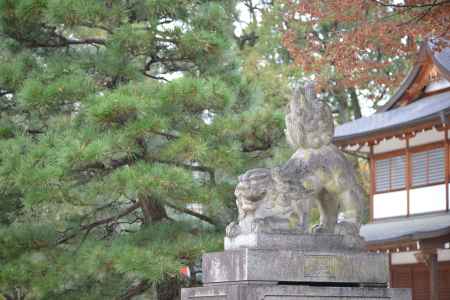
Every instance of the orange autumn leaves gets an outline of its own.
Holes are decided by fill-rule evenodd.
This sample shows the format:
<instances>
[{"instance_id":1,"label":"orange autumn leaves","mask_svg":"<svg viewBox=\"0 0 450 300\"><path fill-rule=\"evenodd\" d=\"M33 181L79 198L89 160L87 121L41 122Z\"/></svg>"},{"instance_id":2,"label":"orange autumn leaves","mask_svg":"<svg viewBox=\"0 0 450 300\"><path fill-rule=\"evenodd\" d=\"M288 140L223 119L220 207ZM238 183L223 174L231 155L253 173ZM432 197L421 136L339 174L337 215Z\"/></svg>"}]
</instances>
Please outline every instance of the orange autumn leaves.
<instances>
[{"instance_id":1,"label":"orange autumn leaves","mask_svg":"<svg viewBox=\"0 0 450 300\"><path fill-rule=\"evenodd\" d=\"M282 0L285 6L284 23L285 32L283 42L295 62L299 66L307 73L317 75L319 84L326 84L331 78L343 87L366 86L370 84L389 86L397 86L407 70L403 68L392 68L393 64L402 60L414 58L419 42L428 37L435 37L448 35L450 24L450 1L416 1L356 0Z\"/></svg>"}]
</instances>

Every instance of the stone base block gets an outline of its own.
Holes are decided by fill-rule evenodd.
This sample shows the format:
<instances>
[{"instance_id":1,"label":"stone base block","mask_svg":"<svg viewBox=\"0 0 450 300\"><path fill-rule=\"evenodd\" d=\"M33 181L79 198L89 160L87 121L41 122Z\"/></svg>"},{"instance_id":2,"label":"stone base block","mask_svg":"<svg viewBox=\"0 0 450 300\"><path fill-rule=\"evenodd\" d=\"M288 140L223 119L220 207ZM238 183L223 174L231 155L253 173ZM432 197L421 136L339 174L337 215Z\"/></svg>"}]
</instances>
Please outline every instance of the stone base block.
<instances>
[{"instance_id":1,"label":"stone base block","mask_svg":"<svg viewBox=\"0 0 450 300\"><path fill-rule=\"evenodd\" d=\"M182 289L181 294L181 300L329 300L333 299L348 300L386 300L390 299L401 300L411 300L411 293L409 289L366 288L352 287L333 287L311 286L289 285L244 285L236 284L234 285L225 285L217 286Z\"/></svg>"},{"instance_id":2,"label":"stone base block","mask_svg":"<svg viewBox=\"0 0 450 300\"><path fill-rule=\"evenodd\" d=\"M366 285L387 285L389 280L388 259L385 254L368 253L364 252L350 253L305 252L294 250L241 249L214 253L208 253L203 256L203 283L207 285L224 283L249 282L263 282L278 283L282 282L303 283L351 283Z\"/></svg>"},{"instance_id":3,"label":"stone base block","mask_svg":"<svg viewBox=\"0 0 450 300\"><path fill-rule=\"evenodd\" d=\"M366 251L366 246L364 240L360 237L348 235L326 234L307 234L285 233L250 233L248 234L241 234L234 237L225 237L224 242L225 250L233 250L245 248L259 249L290 250L299 250L311 252L314 251L328 252L357 251Z\"/></svg>"}]
</instances>

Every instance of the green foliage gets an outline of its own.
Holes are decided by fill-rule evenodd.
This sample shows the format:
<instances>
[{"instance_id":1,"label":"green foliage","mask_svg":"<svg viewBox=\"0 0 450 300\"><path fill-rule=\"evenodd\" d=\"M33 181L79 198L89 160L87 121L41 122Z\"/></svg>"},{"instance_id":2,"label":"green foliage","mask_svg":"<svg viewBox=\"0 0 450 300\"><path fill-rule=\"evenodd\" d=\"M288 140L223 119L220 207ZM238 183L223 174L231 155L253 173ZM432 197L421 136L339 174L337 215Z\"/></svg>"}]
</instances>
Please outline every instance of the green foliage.
<instances>
[{"instance_id":1,"label":"green foliage","mask_svg":"<svg viewBox=\"0 0 450 300\"><path fill-rule=\"evenodd\" d=\"M109 9L100 1L84 0L48 0L47 3L48 8L47 12L47 16L52 23L61 24L70 27L89 25L102 24L111 26L114 25L119 25L121 18L125 16L124 10L117 4L113 7Z\"/></svg>"},{"instance_id":2,"label":"green foliage","mask_svg":"<svg viewBox=\"0 0 450 300\"><path fill-rule=\"evenodd\" d=\"M30 40L36 41L46 34L38 24L43 21L45 12L46 4L46 0L25 0L21 1L5 0L0 0L0 10L1 14L0 23L3 32L7 35L19 41Z\"/></svg>"},{"instance_id":3,"label":"green foliage","mask_svg":"<svg viewBox=\"0 0 450 300\"><path fill-rule=\"evenodd\" d=\"M31 71L36 65L36 63L32 57L30 52L21 53L20 55L11 55L8 50L3 57L0 54L0 86L3 88L13 90L20 88L27 76L29 71Z\"/></svg>"},{"instance_id":4,"label":"green foliage","mask_svg":"<svg viewBox=\"0 0 450 300\"><path fill-rule=\"evenodd\" d=\"M28 299L113 299L122 297L140 282L146 287L142 293L161 288L179 282L178 273L180 266L194 263L204 251L219 250L222 246L223 226L235 216L234 186L238 175L249 167L273 164L286 154L282 143L283 112L290 73L284 69L260 62L270 55L262 49L239 51L232 34L236 1L137 0L123 1L0 0L0 266L0 297L13 297L20 292ZM194 220L188 224L176 220L185 219L187 214ZM192 204L202 204L201 210L193 211Z\"/></svg>"},{"instance_id":5,"label":"green foliage","mask_svg":"<svg viewBox=\"0 0 450 300\"><path fill-rule=\"evenodd\" d=\"M51 244L55 243L55 231L45 226L33 227L9 227L8 230L1 228L0 245L5 246L0 253L0 261L2 265L0 272L0 289L7 290L16 286L30 285L32 289L28 292L31 299L39 298L78 299L101 299L117 295L120 291L119 287L144 279L156 283L162 282L168 277L176 277L181 266L193 262L202 252L218 250L221 246L222 236L212 232L206 232L200 235L193 233L192 229L186 224L160 224L145 228L133 235L129 235L118 238L111 242L92 239L85 240L82 246L64 251L48 248Z\"/></svg>"},{"instance_id":6,"label":"green foliage","mask_svg":"<svg viewBox=\"0 0 450 300\"><path fill-rule=\"evenodd\" d=\"M87 96L91 94L94 89L93 84L85 74L75 71L75 73L60 74L60 76L56 76L53 78L33 78L27 79L24 83L19 96L25 107L40 107L41 109L50 110L61 108L61 105L80 102L84 100Z\"/></svg>"}]
</instances>

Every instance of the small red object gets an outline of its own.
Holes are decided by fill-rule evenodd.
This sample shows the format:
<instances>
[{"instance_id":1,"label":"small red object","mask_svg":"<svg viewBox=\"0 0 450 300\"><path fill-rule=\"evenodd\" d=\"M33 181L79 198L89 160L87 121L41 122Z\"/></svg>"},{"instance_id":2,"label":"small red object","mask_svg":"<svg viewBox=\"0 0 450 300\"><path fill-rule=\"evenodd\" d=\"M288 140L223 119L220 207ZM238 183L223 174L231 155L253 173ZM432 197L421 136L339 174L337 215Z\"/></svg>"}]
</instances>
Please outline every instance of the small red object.
<instances>
[{"instance_id":1,"label":"small red object","mask_svg":"<svg viewBox=\"0 0 450 300\"><path fill-rule=\"evenodd\" d=\"M185 267L180 268L180 273L183 277L188 278L192 277L191 276L191 272L189 267L187 266L183 266Z\"/></svg>"}]
</instances>

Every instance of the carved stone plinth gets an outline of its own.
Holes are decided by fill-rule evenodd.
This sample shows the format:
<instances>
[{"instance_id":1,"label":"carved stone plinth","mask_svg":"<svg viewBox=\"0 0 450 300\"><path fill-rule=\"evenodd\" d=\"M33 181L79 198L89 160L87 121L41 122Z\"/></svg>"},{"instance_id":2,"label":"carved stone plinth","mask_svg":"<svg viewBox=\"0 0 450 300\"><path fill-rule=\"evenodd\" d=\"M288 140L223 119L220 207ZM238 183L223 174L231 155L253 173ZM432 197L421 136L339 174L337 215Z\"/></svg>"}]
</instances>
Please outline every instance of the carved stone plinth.
<instances>
[{"instance_id":1,"label":"carved stone plinth","mask_svg":"<svg viewBox=\"0 0 450 300\"><path fill-rule=\"evenodd\" d=\"M224 246L225 250L233 250L246 248L255 249L299 250L307 252L315 251L328 252L360 252L366 250L366 246L364 241L360 237L348 235L326 234L306 234L284 233L250 233L248 234L243 234L233 237L225 237L224 242Z\"/></svg>"},{"instance_id":2,"label":"carved stone plinth","mask_svg":"<svg viewBox=\"0 0 450 300\"><path fill-rule=\"evenodd\" d=\"M388 267L388 259L384 254L364 253L340 253L318 252L306 252L295 250L240 249L236 250L204 254L203 259L203 284L207 285L234 282L264 282L277 283L282 282L305 283L334 283L378 285L386 286L389 280Z\"/></svg>"},{"instance_id":3,"label":"carved stone plinth","mask_svg":"<svg viewBox=\"0 0 450 300\"><path fill-rule=\"evenodd\" d=\"M181 296L181 300L277 300L330 300L334 299L347 300L411 300L411 292L407 289L364 288L352 287L331 287L313 286L291 285L248 285L237 284L233 285L228 285L205 287L186 289L182 289Z\"/></svg>"},{"instance_id":4,"label":"carved stone plinth","mask_svg":"<svg viewBox=\"0 0 450 300\"><path fill-rule=\"evenodd\" d=\"M187 289L182 290L182 300L194 299L203 300L261 300L265 299L276 300L292 300L357 299L379 300L384 299L411 300L411 295L409 289L388 289L387 285L389 281L388 260L386 254L369 253L361 248L361 243L357 248L354 243L359 237L344 236L329 234L303 234L259 233L242 235L235 239L226 238L227 251L204 254L202 263L204 287Z\"/></svg>"}]
</instances>

